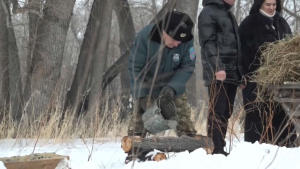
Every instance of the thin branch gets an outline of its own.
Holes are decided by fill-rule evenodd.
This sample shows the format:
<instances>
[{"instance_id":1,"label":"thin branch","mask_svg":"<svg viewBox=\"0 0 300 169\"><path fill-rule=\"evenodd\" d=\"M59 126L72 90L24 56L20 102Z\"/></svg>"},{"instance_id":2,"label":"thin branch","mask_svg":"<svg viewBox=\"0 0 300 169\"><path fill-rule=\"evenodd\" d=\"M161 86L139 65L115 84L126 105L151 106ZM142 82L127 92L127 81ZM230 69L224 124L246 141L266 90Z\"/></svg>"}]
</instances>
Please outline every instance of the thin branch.
<instances>
[{"instance_id":1,"label":"thin branch","mask_svg":"<svg viewBox=\"0 0 300 169\"><path fill-rule=\"evenodd\" d=\"M6 16L6 20L7 28L11 28L12 26L11 22L10 24L9 14L10 16L9 11L4 1L5 0L1 0L1 4L5 12Z\"/></svg>"},{"instance_id":2,"label":"thin branch","mask_svg":"<svg viewBox=\"0 0 300 169\"><path fill-rule=\"evenodd\" d=\"M23 13L27 12L36 14L37 15L41 18L43 17L43 13L40 12L42 11L37 11L33 9L32 10L30 6L25 6L23 7L22 7L15 9L14 14Z\"/></svg>"},{"instance_id":3,"label":"thin branch","mask_svg":"<svg viewBox=\"0 0 300 169\"><path fill-rule=\"evenodd\" d=\"M84 5L85 6L88 4L89 0L87 0Z\"/></svg>"},{"instance_id":4,"label":"thin branch","mask_svg":"<svg viewBox=\"0 0 300 169\"><path fill-rule=\"evenodd\" d=\"M294 13L285 7L283 7L283 8L285 12L299 20L300 20L300 16Z\"/></svg>"}]
</instances>

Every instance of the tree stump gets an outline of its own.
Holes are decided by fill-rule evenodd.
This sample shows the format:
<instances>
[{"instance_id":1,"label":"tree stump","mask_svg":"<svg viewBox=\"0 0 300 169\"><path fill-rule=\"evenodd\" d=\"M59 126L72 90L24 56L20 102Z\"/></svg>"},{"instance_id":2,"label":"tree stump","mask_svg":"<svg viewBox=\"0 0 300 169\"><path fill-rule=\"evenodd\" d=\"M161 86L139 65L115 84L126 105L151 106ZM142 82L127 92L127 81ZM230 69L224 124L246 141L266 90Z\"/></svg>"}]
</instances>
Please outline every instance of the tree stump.
<instances>
[{"instance_id":1,"label":"tree stump","mask_svg":"<svg viewBox=\"0 0 300 169\"><path fill-rule=\"evenodd\" d=\"M191 152L199 148L203 148L209 154L211 154L214 148L213 142L209 137L200 135L195 135L194 137L190 137L185 135L184 136L178 137L161 137L147 138L143 138L136 136L127 136L123 137L122 142L122 149L127 153L134 154L138 157L150 152L154 150L158 150L165 153L170 152L182 152L187 150L187 151ZM160 154L159 157L154 156L154 161L158 161L166 159L166 157Z\"/></svg>"}]
</instances>

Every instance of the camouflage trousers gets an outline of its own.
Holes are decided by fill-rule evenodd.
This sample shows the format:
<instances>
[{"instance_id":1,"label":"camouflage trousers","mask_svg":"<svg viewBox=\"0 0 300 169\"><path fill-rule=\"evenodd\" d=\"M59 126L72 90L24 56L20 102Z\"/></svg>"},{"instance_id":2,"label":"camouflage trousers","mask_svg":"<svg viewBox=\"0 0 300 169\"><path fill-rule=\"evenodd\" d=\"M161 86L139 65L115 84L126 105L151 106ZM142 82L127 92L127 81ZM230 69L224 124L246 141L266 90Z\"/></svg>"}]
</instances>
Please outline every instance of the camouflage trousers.
<instances>
[{"instance_id":1,"label":"camouflage trousers","mask_svg":"<svg viewBox=\"0 0 300 169\"><path fill-rule=\"evenodd\" d=\"M194 127L194 125L190 118L191 118L191 110L188 105L187 102L187 98L185 94L178 97L177 97L173 100L175 105L177 109L177 122L178 124L175 131L178 137L179 137L186 134L195 134L197 133ZM140 101L136 100L136 104L134 106L134 111L130 118L130 120L128 128L128 135L131 136L138 136L145 137L148 131L144 128L144 125L142 120L142 116L144 112L143 108L141 108L141 106L138 102ZM150 105L155 100L151 99L150 99Z\"/></svg>"}]
</instances>

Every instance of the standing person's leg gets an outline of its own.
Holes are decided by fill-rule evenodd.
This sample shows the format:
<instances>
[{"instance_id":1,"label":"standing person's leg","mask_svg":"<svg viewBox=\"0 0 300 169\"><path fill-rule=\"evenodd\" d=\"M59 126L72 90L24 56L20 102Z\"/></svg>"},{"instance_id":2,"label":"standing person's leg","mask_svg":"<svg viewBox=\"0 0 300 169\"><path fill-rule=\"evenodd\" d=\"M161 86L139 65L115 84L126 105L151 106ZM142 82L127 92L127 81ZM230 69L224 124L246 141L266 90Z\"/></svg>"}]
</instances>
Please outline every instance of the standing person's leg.
<instances>
[{"instance_id":1,"label":"standing person's leg","mask_svg":"<svg viewBox=\"0 0 300 169\"><path fill-rule=\"evenodd\" d=\"M256 103L255 103L257 96L256 91L257 93L257 83L249 82L248 81L246 88L242 90L244 107L245 112L245 116L244 135L244 140L248 142L255 143L256 141L260 141L263 130L263 128L261 116L261 112L258 104Z\"/></svg>"},{"instance_id":2,"label":"standing person's leg","mask_svg":"<svg viewBox=\"0 0 300 169\"><path fill-rule=\"evenodd\" d=\"M290 118L286 113L282 106L277 103L276 106L274 116L272 120L272 125L275 131L274 136L275 134L274 138L275 144L281 146L293 146L294 143L297 137L294 124L291 122Z\"/></svg>"},{"instance_id":3,"label":"standing person's leg","mask_svg":"<svg viewBox=\"0 0 300 169\"><path fill-rule=\"evenodd\" d=\"M224 122L227 117L226 113L225 111L229 102L226 91L227 91L228 86L226 84L220 83L222 84L218 83L217 84L213 84L208 86L209 98L209 111L207 125L208 125L207 129L207 133L209 137L211 137L214 143L214 149L213 154L221 153L222 154L227 155L224 151L225 142L223 138L224 138L226 133L222 132L227 130L223 128L227 128L227 124L224 124Z\"/></svg>"},{"instance_id":4,"label":"standing person's leg","mask_svg":"<svg viewBox=\"0 0 300 169\"><path fill-rule=\"evenodd\" d=\"M142 120L142 116L145 111L144 110L148 106L146 106L148 99L148 97L144 97L135 100L134 108L132 116L130 118L128 129L127 134L128 132L128 136L136 136L145 137L147 133L146 129L144 128L144 124ZM152 98L151 100L150 98L150 105L153 101Z\"/></svg>"},{"instance_id":5,"label":"standing person's leg","mask_svg":"<svg viewBox=\"0 0 300 169\"><path fill-rule=\"evenodd\" d=\"M178 121L177 119L178 124L175 131L178 137L179 137L186 134L189 135L195 135L197 132L194 127L194 124L191 119L191 110L189 106L188 106L186 94L184 94L174 99L174 103L177 109Z\"/></svg>"},{"instance_id":6,"label":"standing person's leg","mask_svg":"<svg viewBox=\"0 0 300 169\"><path fill-rule=\"evenodd\" d=\"M228 125L228 121L231 116L233 112L234 103L236 95L237 90L237 86L232 84L227 84L226 97L227 101L226 108L224 114L224 118L221 118L222 122L222 124L224 124L222 128L222 134L224 142L223 148L226 144L225 139L227 131Z\"/></svg>"}]
</instances>

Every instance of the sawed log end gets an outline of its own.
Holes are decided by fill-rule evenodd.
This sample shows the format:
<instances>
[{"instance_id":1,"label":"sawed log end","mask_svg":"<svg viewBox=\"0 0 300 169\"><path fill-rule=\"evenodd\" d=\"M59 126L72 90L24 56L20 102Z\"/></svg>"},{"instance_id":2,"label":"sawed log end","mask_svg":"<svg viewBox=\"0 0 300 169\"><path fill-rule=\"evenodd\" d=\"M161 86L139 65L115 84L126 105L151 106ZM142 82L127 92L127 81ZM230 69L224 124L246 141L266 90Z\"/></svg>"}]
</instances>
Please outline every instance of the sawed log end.
<instances>
[{"instance_id":1,"label":"sawed log end","mask_svg":"<svg viewBox=\"0 0 300 169\"><path fill-rule=\"evenodd\" d=\"M160 161L168 159L167 158L165 154L163 153L159 153L155 155L153 159L153 161L158 161L156 162Z\"/></svg>"},{"instance_id":2,"label":"sawed log end","mask_svg":"<svg viewBox=\"0 0 300 169\"><path fill-rule=\"evenodd\" d=\"M122 149L127 153L130 152L133 146L132 147L133 142L141 142L142 138L138 136L125 136L122 138L121 145Z\"/></svg>"}]
</instances>

